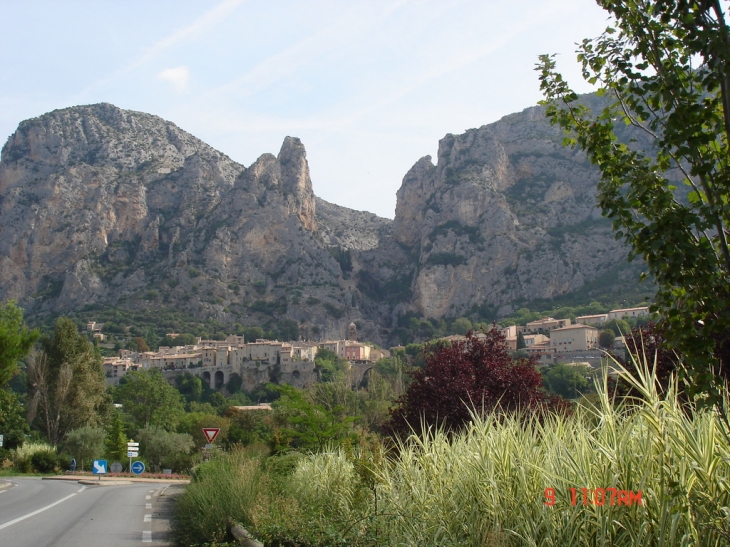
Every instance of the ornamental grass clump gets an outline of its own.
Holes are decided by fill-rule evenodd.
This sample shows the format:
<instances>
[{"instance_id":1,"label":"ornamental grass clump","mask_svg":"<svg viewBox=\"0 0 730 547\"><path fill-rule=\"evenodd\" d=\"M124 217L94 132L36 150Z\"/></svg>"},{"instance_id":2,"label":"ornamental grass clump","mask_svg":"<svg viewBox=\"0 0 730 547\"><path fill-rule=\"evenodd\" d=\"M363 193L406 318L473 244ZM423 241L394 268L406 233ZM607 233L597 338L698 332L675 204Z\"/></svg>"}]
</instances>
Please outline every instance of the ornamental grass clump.
<instances>
[{"instance_id":1,"label":"ornamental grass clump","mask_svg":"<svg viewBox=\"0 0 730 547\"><path fill-rule=\"evenodd\" d=\"M246 526L251 526L254 507L265 494L268 488L267 476L261 471L261 457L242 451L235 451L199 465L194 471L191 483L176 504L174 534L179 545L195 545L203 543L225 541L230 538L228 530L230 519Z\"/></svg>"},{"instance_id":2,"label":"ornamental grass clump","mask_svg":"<svg viewBox=\"0 0 730 547\"><path fill-rule=\"evenodd\" d=\"M451 438L438 429L402 442L392 465L381 468L379 487L382 530L390 545L479 546L492 543L486 538L496 538L508 545L698 545L717 546L730 544L730 452L725 421L714 410L700 410L680 403L673 383L663 398L657 393L655 376L648 366L637 364L637 376L625 378L642 397L617 403L609 399L606 377L598 387L601 404L593 411L580 406L572 416L556 414L540 420L515 414L506 419L475 415L469 427ZM627 491L623 500L617 493Z\"/></svg>"}]
</instances>

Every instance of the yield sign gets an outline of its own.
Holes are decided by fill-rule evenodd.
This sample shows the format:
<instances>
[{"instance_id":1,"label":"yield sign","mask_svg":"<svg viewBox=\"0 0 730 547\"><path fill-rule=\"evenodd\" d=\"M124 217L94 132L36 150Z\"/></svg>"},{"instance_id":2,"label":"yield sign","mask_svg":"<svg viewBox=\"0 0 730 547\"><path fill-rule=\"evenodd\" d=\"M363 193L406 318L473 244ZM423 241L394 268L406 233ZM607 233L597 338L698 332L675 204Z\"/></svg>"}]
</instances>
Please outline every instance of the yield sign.
<instances>
[{"instance_id":1,"label":"yield sign","mask_svg":"<svg viewBox=\"0 0 730 547\"><path fill-rule=\"evenodd\" d=\"M205 436L209 443L212 443L218 435L220 431L220 428L202 428L203 432Z\"/></svg>"}]
</instances>

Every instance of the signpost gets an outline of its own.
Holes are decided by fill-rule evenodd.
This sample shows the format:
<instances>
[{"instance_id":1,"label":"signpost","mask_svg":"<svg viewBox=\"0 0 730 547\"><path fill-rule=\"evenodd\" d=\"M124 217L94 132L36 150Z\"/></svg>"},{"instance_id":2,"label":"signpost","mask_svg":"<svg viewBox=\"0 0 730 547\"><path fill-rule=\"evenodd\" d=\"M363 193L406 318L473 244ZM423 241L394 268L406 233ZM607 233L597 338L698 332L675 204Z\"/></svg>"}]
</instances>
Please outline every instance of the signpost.
<instances>
[{"instance_id":1,"label":"signpost","mask_svg":"<svg viewBox=\"0 0 730 547\"><path fill-rule=\"evenodd\" d=\"M220 428L202 428L203 432L205 436L208 441L208 443L213 443L220 431Z\"/></svg>"},{"instance_id":2,"label":"signpost","mask_svg":"<svg viewBox=\"0 0 730 547\"><path fill-rule=\"evenodd\" d=\"M107 473L108 466L106 460L93 460L92 467L92 473L99 475L99 483L101 479L101 475Z\"/></svg>"},{"instance_id":3,"label":"signpost","mask_svg":"<svg viewBox=\"0 0 730 547\"><path fill-rule=\"evenodd\" d=\"M0 434L0 447L3 447L4 443L4 435Z\"/></svg>"},{"instance_id":4,"label":"signpost","mask_svg":"<svg viewBox=\"0 0 730 547\"><path fill-rule=\"evenodd\" d=\"M139 443L132 440L134 439L130 439L130 440L127 444L127 456L130 460L129 465L129 469L132 470L132 458L139 457Z\"/></svg>"},{"instance_id":5,"label":"signpost","mask_svg":"<svg viewBox=\"0 0 730 547\"><path fill-rule=\"evenodd\" d=\"M209 451L214 449L216 447L212 444L220 432L220 428L202 428L204 435L208 442L204 447L204 456L207 462L210 454Z\"/></svg>"},{"instance_id":6,"label":"signpost","mask_svg":"<svg viewBox=\"0 0 730 547\"><path fill-rule=\"evenodd\" d=\"M145 466L143 462L141 461L135 461L131 466L131 470L134 474L138 475L144 472L145 470Z\"/></svg>"}]
</instances>

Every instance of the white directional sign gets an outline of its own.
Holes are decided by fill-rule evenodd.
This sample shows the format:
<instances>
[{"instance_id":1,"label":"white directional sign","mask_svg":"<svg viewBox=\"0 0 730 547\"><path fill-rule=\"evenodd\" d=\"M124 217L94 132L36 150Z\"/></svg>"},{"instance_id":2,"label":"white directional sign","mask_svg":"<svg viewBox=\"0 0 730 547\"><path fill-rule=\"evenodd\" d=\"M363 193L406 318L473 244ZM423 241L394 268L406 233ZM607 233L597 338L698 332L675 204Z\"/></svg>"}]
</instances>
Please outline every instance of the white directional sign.
<instances>
[{"instance_id":1,"label":"white directional sign","mask_svg":"<svg viewBox=\"0 0 730 547\"><path fill-rule=\"evenodd\" d=\"M130 451L127 453L127 457L130 458L135 458L139 456L139 453L135 451Z\"/></svg>"},{"instance_id":2,"label":"white directional sign","mask_svg":"<svg viewBox=\"0 0 730 547\"><path fill-rule=\"evenodd\" d=\"M128 442L127 445L130 448L135 447L139 447L139 443L137 442Z\"/></svg>"},{"instance_id":3,"label":"white directional sign","mask_svg":"<svg viewBox=\"0 0 730 547\"><path fill-rule=\"evenodd\" d=\"M93 460L92 471L95 474L107 474L107 460Z\"/></svg>"},{"instance_id":4,"label":"white directional sign","mask_svg":"<svg viewBox=\"0 0 730 547\"><path fill-rule=\"evenodd\" d=\"M3 447L4 441L4 435L0 434L0 447Z\"/></svg>"}]
</instances>

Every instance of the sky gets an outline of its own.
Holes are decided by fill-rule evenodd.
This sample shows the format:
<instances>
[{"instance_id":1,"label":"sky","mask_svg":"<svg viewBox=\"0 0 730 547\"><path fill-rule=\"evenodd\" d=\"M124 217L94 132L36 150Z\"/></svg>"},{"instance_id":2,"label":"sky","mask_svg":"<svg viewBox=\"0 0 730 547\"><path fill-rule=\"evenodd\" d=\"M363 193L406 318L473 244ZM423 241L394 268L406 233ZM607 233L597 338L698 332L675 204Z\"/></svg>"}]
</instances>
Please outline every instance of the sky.
<instances>
[{"instance_id":1,"label":"sky","mask_svg":"<svg viewBox=\"0 0 730 547\"><path fill-rule=\"evenodd\" d=\"M213 0L80 1L0 0L0 139L3 143L21 121L58 108L103 102L164 117L247 167L265 152L277 154L286 135L299 137L305 145L315 194L330 202L393 219L397 190L410 167L424 155L436 156L439 140L448 133L458 134L536 104L541 98L535 64L540 53L559 53L558 66L577 92L589 91L575 59L576 42L599 35L608 24L607 14L591 0Z\"/></svg>"}]
</instances>

